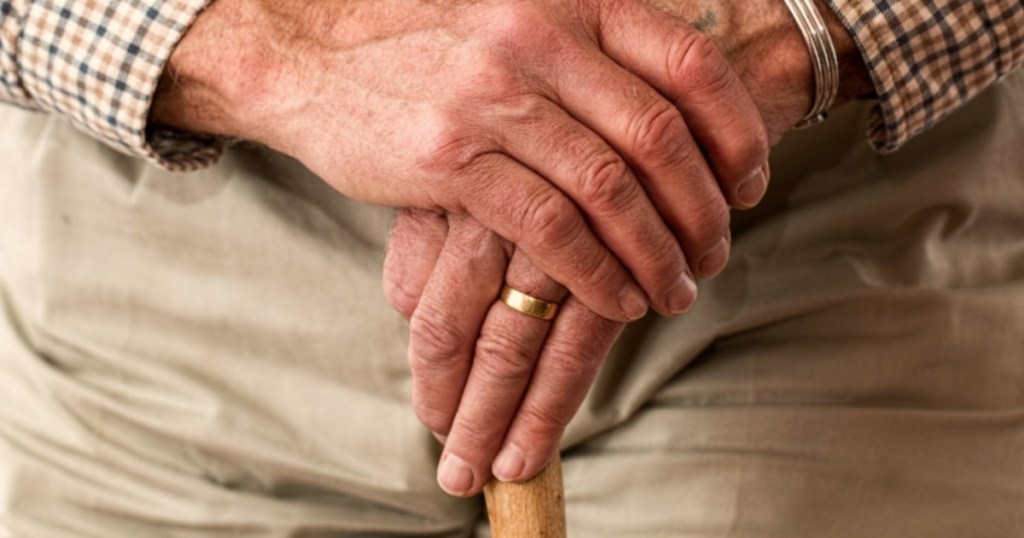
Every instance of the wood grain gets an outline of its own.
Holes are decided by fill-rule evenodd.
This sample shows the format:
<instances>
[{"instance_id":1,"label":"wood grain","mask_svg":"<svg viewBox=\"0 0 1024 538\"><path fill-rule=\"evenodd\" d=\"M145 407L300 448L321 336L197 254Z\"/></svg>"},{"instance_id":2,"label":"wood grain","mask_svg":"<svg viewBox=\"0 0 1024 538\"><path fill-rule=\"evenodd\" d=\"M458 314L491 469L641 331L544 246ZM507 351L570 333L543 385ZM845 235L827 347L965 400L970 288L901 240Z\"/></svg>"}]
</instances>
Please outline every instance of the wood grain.
<instances>
[{"instance_id":1,"label":"wood grain","mask_svg":"<svg viewBox=\"0 0 1024 538\"><path fill-rule=\"evenodd\" d=\"M493 479L484 487L485 499L493 538L566 538L566 532L564 496L560 456L556 455L544 470L532 480L521 483L505 483Z\"/></svg>"}]
</instances>

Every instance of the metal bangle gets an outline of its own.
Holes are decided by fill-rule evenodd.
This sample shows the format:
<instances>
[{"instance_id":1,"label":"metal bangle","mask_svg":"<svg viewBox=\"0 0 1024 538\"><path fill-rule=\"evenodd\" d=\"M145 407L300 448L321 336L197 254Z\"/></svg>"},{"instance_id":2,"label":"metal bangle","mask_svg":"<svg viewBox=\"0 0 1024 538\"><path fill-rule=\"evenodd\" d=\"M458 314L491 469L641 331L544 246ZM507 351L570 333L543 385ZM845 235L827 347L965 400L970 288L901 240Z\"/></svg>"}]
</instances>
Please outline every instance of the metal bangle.
<instances>
[{"instance_id":1,"label":"metal bangle","mask_svg":"<svg viewBox=\"0 0 1024 538\"><path fill-rule=\"evenodd\" d=\"M822 17L812 0L783 0L794 19L809 49L815 84L815 97L809 112L794 128L800 129L819 123L825 119L827 111L834 105L839 85L839 67L836 49Z\"/></svg>"}]
</instances>

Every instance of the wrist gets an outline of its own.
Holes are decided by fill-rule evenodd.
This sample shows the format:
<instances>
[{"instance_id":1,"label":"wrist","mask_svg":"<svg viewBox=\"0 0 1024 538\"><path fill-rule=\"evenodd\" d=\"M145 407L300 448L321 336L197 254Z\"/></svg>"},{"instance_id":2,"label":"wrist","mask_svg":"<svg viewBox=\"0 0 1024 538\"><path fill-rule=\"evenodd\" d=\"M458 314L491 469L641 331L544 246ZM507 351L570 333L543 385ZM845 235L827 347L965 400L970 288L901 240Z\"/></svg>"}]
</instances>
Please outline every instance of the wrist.
<instances>
[{"instance_id":1,"label":"wrist","mask_svg":"<svg viewBox=\"0 0 1024 538\"><path fill-rule=\"evenodd\" d=\"M720 24L713 24L703 29L715 39L736 68L762 113L775 142L778 136L790 129L805 116L812 106L816 90L809 48L792 16L782 0L761 0L763 1L727 3L717 1L718 20L727 22ZM873 83L854 40L833 11L823 2L817 1L816 6L820 12L835 46L839 62L839 89L834 106L873 93ZM682 13L684 17L694 17L698 13Z\"/></svg>"},{"instance_id":2,"label":"wrist","mask_svg":"<svg viewBox=\"0 0 1024 538\"><path fill-rule=\"evenodd\" d=\"M183 130L224 137L262 141L260 133L253 130L252 113L270 100L270 82L276 64L274 50L255 36L270 36L265 30L264 17L257 10L260 3L243 0L215 0L194 22L173 51L162 73L150 110L150 122Z\"/></svg>"}]
</instances>

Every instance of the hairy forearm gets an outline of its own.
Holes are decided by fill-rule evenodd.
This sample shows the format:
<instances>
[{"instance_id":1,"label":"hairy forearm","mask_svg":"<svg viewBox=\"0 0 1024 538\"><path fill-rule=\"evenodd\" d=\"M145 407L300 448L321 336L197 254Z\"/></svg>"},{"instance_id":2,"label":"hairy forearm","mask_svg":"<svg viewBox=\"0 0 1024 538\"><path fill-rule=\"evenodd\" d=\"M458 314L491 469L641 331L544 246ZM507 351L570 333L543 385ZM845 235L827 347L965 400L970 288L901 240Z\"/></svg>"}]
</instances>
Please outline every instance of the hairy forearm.
<instances>
[{"instance_id":1,"label":"hairy forearm","mask_svg":"<svg viewBox=\"0 0 1024 538\"><path fill-rule=\"evenodd\" d=\"M269 69L272 57L264 44L250 37L260 33L251 27L263 25L262 20L246 7L252 4L243 0L215 0L196 21L176 48L164 69L150 111L151 122L187 130L235 138L241 137L244 133L239 103L247 93L255 94L255 88L247 87L260 77L260 72Z\"/></svg>"},{"instance_id":2,"label":"hairy forearm","mask_svg":"<svg viewBox=\"0 0 1024 538\"><path fill-rule=\"evenodd\" d=\"M343 48L343 39L370 38L349 20L346 27L299 28L291 6L270 0L216 0L197 21L170 59L153 104L152 121L192 131L259 140L261 127L281 122L270 115L269 104L262 104L271 94L270 84L277 84L293 70L280 69L282 64L304 60L281 46L280 39L310 40L311 36L337 34L340 42L332 44ZM647 0L653 6L687 22L712 37L735 66L773 133L785 131L809 109L815 92L809 50L782 0ZM840 59L840 86L836 105L873 92L871 79L852 37L827 5L817 2L833 39ZM304 17L304 21L320 19Z\"/></svg>"}]
</instances>

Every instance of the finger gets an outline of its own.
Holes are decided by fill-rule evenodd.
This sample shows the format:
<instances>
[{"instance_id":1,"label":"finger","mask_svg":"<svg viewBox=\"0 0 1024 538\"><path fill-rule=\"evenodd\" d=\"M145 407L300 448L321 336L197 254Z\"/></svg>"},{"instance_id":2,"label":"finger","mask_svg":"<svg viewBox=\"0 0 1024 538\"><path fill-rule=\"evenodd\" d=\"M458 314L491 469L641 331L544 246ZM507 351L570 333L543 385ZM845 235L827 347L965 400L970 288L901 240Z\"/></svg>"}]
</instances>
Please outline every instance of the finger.
<instances>
[{"instance_id":1,"label":"finger","mask_svg":"<svg viewBox=\"0 0 1024 538\"><path fill-rule=\"evenodd\" d=\"M564 429L573 417L590 389L599 367L622 332L624 325L598 316L570 296L566 301L545 342L544 348L535 366L532 379L493 465L493 475L504 481L516 481L527 480L540 472L556 451Z\"/></svg>"},{"instance_id":2,"label":"finger","mask_svg":"<svg viewBox=\"0 0 1024 538\"><path fill-rule=\"evenodd\" d=\"M418 209L399 209L388 240L383 271L383 291L389 303L400 313L407 318L412 316L444 245L448 232L447 217L442 213Z\"/></svg>"},{"instance_id":3,"label":"finger","mask_svg":"<svg viewBox=\"0 0 1024 538\"><path fill-rule=\"evenodd\" d=\"M535 318L513 309L500 301L495 301L481 329L470 372L454 422L447 438L438 471L438 483L450 494L464 496L477 493L489 479L492 461L501 444L504 434L514 415L519 401L529 382L535 361L541 349L551 322ZM534 267L520 250L511 259L506 279L513 287L534 297L557 303L565 294L565 290Z\"/></svg>"},{"instance_id":4,"label":"finger","mask_svg":"<svg viewBox=\"0 0 1024 538\"><path fill-rule=\"evenodd\" d=\"M680 244L667 226L628 165L602 138L572 118L550 101L540 99L536 121L527 126L494 124L506 134L500 136L502 145L522 162L545 177L573 198L586 214L594 232L618 257L645 291L655 309L667 315L679 314L688 308L696 296L696 288ZM717 192L717 187L712 182L710 189Z\"/></svg>"},{"instance_id":5,"label":"finger","mask_svg":"<svg viewBox=\"0 0 1024 538\"><path fill-rule=\"evenodd\" d=\"M711 38L675 17L636 2L609 2L601 17L600 28L602 45L607 53L626 68L637 74L670 99L681 112L707 154L730 202L734 207L747 208L759 203L767 184L768 136L760 113L739 77Z\"/></svg>"},{"instance_id":6,"label":"finger","mask_svg":"<svg viewBox=\"0 0 1024 538\"><path fill-rule=\"evenodd\" d=\"M730 219L728 206L717 181L678 109L644 81L594 50L575 57L576 68L559 70L555 96L562 105L601 135L617 152L625 157L641 179L648 196L679 239L694 272L701 276L713 276L724 266L728 251L723 249ZM680 280L677 287L680 297L685 297L689 284Z\"/></svg>"},{"instance_id":7,"label":"finger","mask_svg":"<svg viewBox=\"0 0 1024 538\"><path fill-rule=\"evenodd\" d=\"M473 179L472 198L461 202L475 219L521 248L542 272L564 285L583 302L603 316L622 321L635 320L645 315L648 305L646 296L619 262L595 236L574 203L550 183L523 165L504 155L491 154L480 159L465 172Z\"/></svg>"},{"instance_id":8,"label":"finger","mask_svg":"<svg viewBox=\"0 0 1024 538\"><path fill-rule=\"evenodd\" d=\"M504 277L508 257L500 238L468 217L451 214L449 218L449 233L434 270L429 279L410 323L409 359L413 381L413 405L417 418L433 432L444 435L450 428L468 374L473 347L486 314L497 295Z\"/></svg>"}]
</instances>

